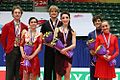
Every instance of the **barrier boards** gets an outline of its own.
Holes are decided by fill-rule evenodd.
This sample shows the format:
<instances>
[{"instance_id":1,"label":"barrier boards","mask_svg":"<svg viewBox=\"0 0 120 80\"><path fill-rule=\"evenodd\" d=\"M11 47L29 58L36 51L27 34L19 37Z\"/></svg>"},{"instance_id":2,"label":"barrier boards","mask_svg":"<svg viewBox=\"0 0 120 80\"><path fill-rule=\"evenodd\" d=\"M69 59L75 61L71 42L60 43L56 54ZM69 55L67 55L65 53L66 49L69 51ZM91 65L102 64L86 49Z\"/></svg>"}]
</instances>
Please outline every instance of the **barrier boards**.
<instances>
[{"instance_id":1,"label":"barrier boards","mask_svg":"<svg viewBox=\"0 0 120 80\"><path fill-rule=\"evenodd\" d=\"M72 68L72 70L71 70L71 77L70 80L90 80L89 68ZM5 67L0 67L0 80L5 80ZM118 76L112 80L119 80L120 79L120 68L116 68L115 70L116 70L116 75ZM43 80L43 76L44 76L44 68L42 67L40 68L41 69L41 77L38 79L37 80ZM64 79L61 79L64 80ZM65 78L63 77L63 78Z\"/></svg>"}]
</instances>

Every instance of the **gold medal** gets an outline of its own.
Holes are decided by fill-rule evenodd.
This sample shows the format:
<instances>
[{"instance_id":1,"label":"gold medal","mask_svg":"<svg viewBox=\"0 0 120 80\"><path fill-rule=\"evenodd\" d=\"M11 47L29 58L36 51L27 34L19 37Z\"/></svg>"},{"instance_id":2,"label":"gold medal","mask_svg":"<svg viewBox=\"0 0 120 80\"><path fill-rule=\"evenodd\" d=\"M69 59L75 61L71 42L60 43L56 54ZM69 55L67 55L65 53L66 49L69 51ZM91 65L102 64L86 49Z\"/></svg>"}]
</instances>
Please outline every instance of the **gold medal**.
<instances>
[{"instance_id":1,"label":"gold medal","mask_svg":"<svg viewBox=\"0 0 120 80\"><path fill-rule=\"evenodd\" d=\"M15 47L18 47L16 46L18 45L14 44Z\"/></svg>"},{"instance_id":2,"label":"gold medal","mask_svg":"<svg viewBox=\"0 0 120 80\"><path fill-rule=\"evenodd\" d=\"M19 42L19 38L14 39L17 41L15 42Z\"/></svg>"},{"instance_id":3,"label":"gold medal","mask_svg":"<svg viewBox=\"0 0 120 80\"><path fill-rule=\"evenodd\" d=\"M33 45L33 43L31 42L29 42L29 45Z\"/></svg>"},{"instance_id":4,"label":"gold medal","mask_svg":"<svg viewBox=\"0 0 120 80\"><path fill-rule=\"evenodd\" d=\"M20 40L20 38L18 37L16 37L14 43L15 48L16 47L19 46Z\"/></svg>"}]
</instances>

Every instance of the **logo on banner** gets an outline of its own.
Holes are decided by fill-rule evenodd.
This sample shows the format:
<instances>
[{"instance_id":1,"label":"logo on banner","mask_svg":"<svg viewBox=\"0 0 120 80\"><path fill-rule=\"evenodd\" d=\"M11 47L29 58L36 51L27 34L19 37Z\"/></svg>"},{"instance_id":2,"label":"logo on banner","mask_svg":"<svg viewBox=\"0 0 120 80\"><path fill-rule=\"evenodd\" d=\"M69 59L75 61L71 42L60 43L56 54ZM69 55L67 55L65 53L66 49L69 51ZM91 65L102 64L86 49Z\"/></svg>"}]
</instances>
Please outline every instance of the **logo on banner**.
<instances>
[{"instance_id":1,"label":"logo on banner","mask_svg":"<svg viewBox=\"0 0 120 80\"><path fill-rule=\"evenodd\" d=\"M47 0L34 0L35 4L35 7L42 7L47 6Z\"/></svg>"}]
</instances>

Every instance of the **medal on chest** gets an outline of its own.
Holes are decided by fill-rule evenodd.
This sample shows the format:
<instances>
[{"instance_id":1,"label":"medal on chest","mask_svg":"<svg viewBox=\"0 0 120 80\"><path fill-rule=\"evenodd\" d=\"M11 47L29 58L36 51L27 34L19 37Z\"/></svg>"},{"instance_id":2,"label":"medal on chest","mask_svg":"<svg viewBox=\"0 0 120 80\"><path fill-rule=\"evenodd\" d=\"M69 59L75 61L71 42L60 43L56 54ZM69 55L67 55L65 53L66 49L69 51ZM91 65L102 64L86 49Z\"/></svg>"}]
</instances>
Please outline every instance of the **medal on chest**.
<instances>
[{"instance_id":1,"label":"medal on chest","mask_svg":"<svg viewBox=\"0 0 120 80\"><path fill-rule=\"evenodd\" d=\"M69 31L67 30L65 31L63 27L62 31L64 40L64 46L67 46L67 42L68 34Z\"/></svg>"},{"instance_id":2,"label":"medal on chest","mask_svg":"<svg viewBox=\"0 0 120 80\"><path fill-rule=\"evenodd\" d=\"M58 26L59 20L58 19L56 20L54 26L52 20L50 18L49 23L51 28L54 33L54 29Z\"/></svg>"},{"instance_id":3,"label":"medal on chest","mask_svg":"<svg viewBox=\"0 0 120 80\"><path fill-rule=\"evenodd\" d=\"M16 24L15 27L15 39L14 44L15 48L17 46L19 46L20 40L20 32L21 28L19 24Z\"/></svg>"},{"instance_id":4,"label":"medal on chest","mask_svg":"<svg viewBox=\"0 0 120 80\"><path fill-rule=\"evenodd\" d=\"M109 33L108 40L106 38L103 32L102 36L103 34L103 38L107 46L107 50L108 54L109 52L108 48L110 47L110 43L111 33Z\"/></svg>"}]
</instances>

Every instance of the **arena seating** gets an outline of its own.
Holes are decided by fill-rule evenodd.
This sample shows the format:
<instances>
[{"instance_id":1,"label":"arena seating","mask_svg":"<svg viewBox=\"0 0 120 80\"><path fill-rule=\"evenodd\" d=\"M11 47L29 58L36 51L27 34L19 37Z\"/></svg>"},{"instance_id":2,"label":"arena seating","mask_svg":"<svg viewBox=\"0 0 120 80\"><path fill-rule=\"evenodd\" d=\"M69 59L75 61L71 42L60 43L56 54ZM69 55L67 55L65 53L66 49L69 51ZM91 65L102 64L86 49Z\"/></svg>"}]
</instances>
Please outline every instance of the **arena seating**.
<instances>
[{"instance_id":1,"label":"arena seating","mask_svg":"<svg viewBox=\"0 0 120 80\"><path fill-rule=\"evenodd\" d=\"M120 11L120 3L104 3L88 2L58 2L54 3L48 4L48 8L51 5L57 5L60 9L61 12L64 11L74 12L79 13L77 12L86 13L91 13L94 15L92 16L100 14L103 18L104 19L109 21L111 26L111 32L119 37L120 37L120 13L119 15ZM16 5L20 5L23 9L25 11L34 11L34 3L31 1L23 1L9 2L5 0L4 1L0 3L0 11L11 11L13 6Z\"/></svg>"},{"instance_id":2,"label":"arena seating","mask_svg":"<svg viewBox=\"0 0 120 80\"><path fill-rule=\"evenodd\" d=\"M60 9L61 12L65 10L69 11L70 12L74 12L78 13L76 12L88 13L92 13L94 17L94 15L96 15L100 14L103 18L104 19L109 21L111 28L111 33L112 33L118 36L119 38L120 36L120 13L119 15L120 11L120 3L103 3L89 2L65 2L61 3L61 2L59 3L53 3L48 5L48 7L51 5L57 5Z\"/></svg>"},{"instance_id":3,"label":"arena seating","mask_svg":"<svg viewBox=\"0 0 120 80\"><path fill-rule=\"evenodd\" d=\"M120 38L120 8L120 3L104 3L88 2L90 3L86 2L63 2L65 3L59 2L61 3L54 3L48 4L47 8L48 6L48 9L50 5L57 5L60 9L61 13L62 11L66 11L80 13L92 13L94 17L94 15L96 15L100 14L103 18L104 19L109 21L111 26L111 32L116 35ZM76 67L88 67L89 65L89 54L88 49L86 43L86 38L85 36L85 40L83 36L81 41L81 36L79 40L77 37L77 46L75 50L75 54L74 58L75 57L73 61L73 66ZM25 11L34 11L34 2L26 1L9 2L5 0L2 0L5 2L0 2L0 11L11 11L13 6L16 5L20 5L23 9ZM116 67L120 67L120 60L119 62L120 57L120 55L117 59L118 63ZM42 67L43 65L43 61L44 59L41 59ZM4 53L2 49L1 47L0 50L3 54ZM4 66L2 65L5 64L0 62L1 63L0 66ZM40 58L44 58L43 57L43 54L39 54L42 55ZM0 54L1 55L0 57L2 60L2 54ZM119 43L120 41L120 40L119 38ZM2 61L1 59L0 61ZM119 45L120 47L120 44Z\"/></svg>"},{"instance_id":4,"label":"arena seating","mask_svg":"<svg viewBox=\"0 0 120 80\"><path fill-rule=\"evenodd\" d=\"M92 16L100 14L103 18L104 19L109 21L111 26L111 32L119 37L120 37L120 13L119 15L120 11L120 3L104 3L88 2L55 2L57 3L52 3L47 6L49 7L51 5L57 5L60 9L61 13L63 11L76 12L76 13L78 12L87 13L91 13L94 15ZM1 2L0 5L0 11L11 11L13 6L16 5L20 5L23 9L25 11L33 11L34 9L34 3L31 1L23 1L9 2L5 0L6 1Z\"/></svg>"},{"instance_id":5,"label":"arena seating","mask_svg":"<svg viewBox=\"0 0 120 80\"><path fill-rule=\"evenodd\" d=\"M11 11L14 5L20 5L22 7L23 11L33 11L34 7L33 6L33 2L31 1L2 1L0 4L0 11Z\"/></svg>"}]
</instances>

